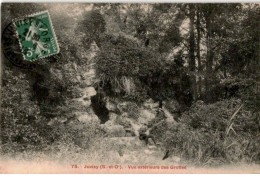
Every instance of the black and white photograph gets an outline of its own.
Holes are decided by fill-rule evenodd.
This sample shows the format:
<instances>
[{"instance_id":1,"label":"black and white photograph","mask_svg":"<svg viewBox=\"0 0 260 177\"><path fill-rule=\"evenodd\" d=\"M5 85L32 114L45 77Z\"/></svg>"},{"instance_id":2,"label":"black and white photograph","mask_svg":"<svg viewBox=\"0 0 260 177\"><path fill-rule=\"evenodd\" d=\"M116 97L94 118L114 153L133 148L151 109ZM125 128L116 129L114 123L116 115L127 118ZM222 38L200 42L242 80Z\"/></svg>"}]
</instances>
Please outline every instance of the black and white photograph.
<instances>
[{"instance_id":1,"label":"black and white photograph","mask_svg":"<svg viewBox=\"0 0 260 177\"><path fill-rule=\"evenodd\" d=\"M260 173L260 3L162 3L158 2L124 3L72 2L1 2L1 12L0 115L0 173L22 173L101 174L145 174L242 173L251 174Z\"/></svg>"}]
</instances>

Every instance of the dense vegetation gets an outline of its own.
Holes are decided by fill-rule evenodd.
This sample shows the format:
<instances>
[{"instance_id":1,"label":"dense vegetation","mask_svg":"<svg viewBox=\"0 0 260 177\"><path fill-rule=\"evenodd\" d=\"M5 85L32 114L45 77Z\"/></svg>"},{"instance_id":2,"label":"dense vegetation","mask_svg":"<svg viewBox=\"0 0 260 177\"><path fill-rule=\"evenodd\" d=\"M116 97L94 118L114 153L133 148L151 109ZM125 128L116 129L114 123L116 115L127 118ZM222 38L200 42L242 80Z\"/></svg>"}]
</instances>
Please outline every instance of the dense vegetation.
<instances>
[{"instance_id":1,"label":"dense vegetation","mask_svg":"<svg viewBox=\"0 0 260 177\"><path fill-rule=\"evenodd\" d=\"M177 124L169 125L163 120L156 124L152 125L151 133L161 142L165 148L187 160L198 165L207 165L239 162L260 163L260 85L260 8L258 4L118 4L28 4L2 4L2 29L14 18L47 9L49 10L61 50L60 54L36 62L36 69L26 70L14 67L8 60L2 60L3 66L1 89L1 153L6 154L25 151L47 151L59 142L72 143L86 150L95 138L105 136L99 124L92 123L83 125L75 121L76 111L84 111L89 112L89 108L76 104L73 100L81 95L80 89L91 86L96 89L100 104L106 97L134 102L138 106L148 99L152 99L159 104L160 109L163 105L172 113ZM96 74L96 80L89 84L84 81L84 75L94 63ZM133 116L137 109L133 109ZM91 57L94 52L96 57Z\"/></svg>"}]
</instances>

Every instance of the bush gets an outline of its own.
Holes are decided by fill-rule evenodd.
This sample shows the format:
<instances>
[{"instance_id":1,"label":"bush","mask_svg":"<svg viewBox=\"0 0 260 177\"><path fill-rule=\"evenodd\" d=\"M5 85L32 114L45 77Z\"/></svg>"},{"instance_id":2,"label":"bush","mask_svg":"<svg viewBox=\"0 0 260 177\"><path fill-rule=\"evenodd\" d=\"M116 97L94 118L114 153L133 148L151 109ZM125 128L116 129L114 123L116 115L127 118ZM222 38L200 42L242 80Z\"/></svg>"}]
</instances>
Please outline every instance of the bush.
<instances>
[{"instance_id":1,"label":"bush","mask_svg":"<svg viewBox=\"0 0 260 177\"><path fill-rule=\"evenodd\" d=\"M86 48L89 48L91 43L94 41L96 42L99 47L101 45L99 44L103 41L101 40L100 39L100 35L105 32L106 28L106 23L102 15L97 11L89 11L91 12L86 12L83 16L84 18L80 23L78 26L78 30L75 32L83 32L86 36L84 37L82 42L84 43Z\"/></svg>"},{"instance_id":2,"label":"bush","mask_svg":"<svg viewBox=\"0 0 260 177\"><path fill-rule=\"evenodd\" d=\"M99 53L96 58L96 62L97 76L101 81L103 87L106 87L105 91L108 93L110 90L110 94L114 94L127 96L131 99L142 99L142 96L146 95L144 88L142 85L143 84L139 78L148 76L152 77L153 73L158 72L162 63L158 55L152 51L147 49L140 46L137 41L128 38L122 35L117 36L115 35L105 34L102 39L103 42Z\"/></svg>"},{"instance_id":3,"label":"bush","mask_svg":"<svg viewBox=\"0 0 260 177\"><path fill-rule=\"evenodd\" d=\"M40 113L40 108L36 101L32 101L32 95L29 82L26 79L26 74L20 73L18 74L14 71L10 70L10 68L5 68L3 75L4 77L4 83L2 88L1 123L1 138L3 147L1 148L4 152L12 149L12 151L22 151L28 149L39 149L50 141L51 141L51 136L48 136L48 130L42 126L42 122L43 118ZM16 85L16 87L13 86Z\"/></svg>"},{"instance_id":4,"label":"bush","mask_svg":"<svg viewBox=\"0 0 260 177\"><path fill-rule=\"evenodd\" d=\"M159 55L150 50L143 48L135 41L127 38L121 35L117 36L113 35L108 35L108 34L103 37L103 43L100 49L100 52L97 58L97 68L98 76L104 80L112 79L115 77L120 77L124 76L131 77L142 77L147 76L152 74L160 69L161 63Z\"/></svg>"},{"instance_id":5,"label":"bush","mask_svg":"<svg viewBox=\"0 0 260 177\"><path fill-rule=\"evenodd\" d=\"M238 109L242 105L241 100L237 99L232 99L230 100L224 100L211 104L206 104L201 101L196 102L191 108L191 109L183 113L178 124L170 124L165 121L162 121L151 129L151 133L155 136L158 141L162 142L164 148L169 150L173 155L182 157L194 165L205 166L215 166L238 162L255 163L260 163L260 153L257 148L259 145L260 140L259 133L260 125L255 123L255 118L249 110L244 107L241 108L235 116L232 126L233 130L230 130L228 134L226 131L230 124L228 124L232 116Z\"/></svg>"},{"instance_id":6,"label":"bush","mask_svg":"<svg viewBox=\"0 0 260 177\"><path fill-rule=\"evenodd\" d=\"M152 98L156 101L160 101L171 98L176 98L183 105L190 106L192 99L190 88L190 80L184 69L181 59L174 60L173 62L167 62L162 59L158 52L154 51L150 48L142 47L139 43L137 39L128 38L127 36L122 34L116 35L107 34L102 37L104 42L101 46L100 51L96 58L96 62L97 76L101 81L100 85L104 88L105 92L110 96L122 96L128 99L131 99L139 101L143 101L148 98Z\"/></svg>"}]
</instances>

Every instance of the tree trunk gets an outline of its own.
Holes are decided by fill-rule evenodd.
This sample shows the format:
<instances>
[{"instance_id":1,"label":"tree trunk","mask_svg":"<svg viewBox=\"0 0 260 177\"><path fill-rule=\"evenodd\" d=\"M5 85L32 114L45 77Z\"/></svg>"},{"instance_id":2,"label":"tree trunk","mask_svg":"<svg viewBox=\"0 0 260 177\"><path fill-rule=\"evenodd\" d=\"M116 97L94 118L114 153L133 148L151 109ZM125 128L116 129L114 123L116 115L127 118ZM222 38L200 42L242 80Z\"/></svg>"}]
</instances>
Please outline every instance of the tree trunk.
<instances>
[{"instance_id":1,"label":"tree trunk","mask_svg":"<svg viewBox=\"0 0 260 177\"><path fill-rule=\"evenodd\" d=\"M200 24L200 9L198 4L197 8L196 17L197 17L196 22L197 38L197 51L198 67L199 78L198 85L198 95L201 96L202 88L202 80L201 76L202 72L201 61L200 46L201 37Z\"/></svg>"},{"instance_id":2,"label":"tree trunk","mask_svg":"<svg viewBox=\"0 0 260 177\"><path fill-rule=\"evenodd\" d=\"M206 13L205 15L206 27L206 70L205 83L206 97L207 101L210 101L212 97L211 91L211 87L213 83L212 78L212 74L213 58L214 52L213 54L212 43L212 7L209 7L209 9Z\"/></svg>"},{"instance_id":3,"label":"tree trunk","mask_svg":"<svg viewBox=\"0 0 260 177\"><path fill-rule=\"evenodd\" d=\"M196 82L195 67L195 46L194 23L195 13L194 9L194 5L192 4L190 4L189 7L190 28L189 33L190 33L189 40L189 69L191 74L192 92L193 100L196 100L197 96Z\"/></svg>"}]
</instances>

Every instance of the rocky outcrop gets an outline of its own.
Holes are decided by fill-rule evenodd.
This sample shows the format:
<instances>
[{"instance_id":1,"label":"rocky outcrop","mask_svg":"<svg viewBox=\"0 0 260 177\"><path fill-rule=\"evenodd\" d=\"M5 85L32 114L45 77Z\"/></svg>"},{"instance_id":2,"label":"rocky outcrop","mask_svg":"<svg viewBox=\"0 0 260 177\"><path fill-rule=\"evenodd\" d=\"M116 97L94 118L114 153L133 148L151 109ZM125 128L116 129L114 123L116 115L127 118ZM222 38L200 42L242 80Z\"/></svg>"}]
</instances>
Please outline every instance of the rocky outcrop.
<instances>
[{"instance_id":1,"label":"rocky outcrop","mask_svg":"<svg viewBox=\"0 0 260 177\"><path fill-rule=\"evenodd\" d=\"M93 122L100 123L100 121L98 117L93 113L87 113L86 115L86 112L81 112L76 114L79 114L76 116L78 121L82 122L83 123L89 123Z\"/></svg>"},{"instance_id":2,"label":"rocky outcrop","mask_svg":"<svg viewBox=\"0 0 260 177\"><path fill-rule=\"evenodd\" d=\"M93 59L95 52L86 52L85 54L89 61L87 63L85 70L80 69L82 72L78 74L75 78L75 83L79 84L80 87L75 91L75 96L73 100L75 105L80 105L80 107L85 107L85 110L78 110L75 114L76 120L85 124L93 122L97 123L101 123L100 127L105 133L107 137L127 137L138 136L142 128L145 129L151 128L154 124L162 119L166 120L167 124L175 124L173 113L178 111L178 104L173 101L167 101L163 102L163 107L164 108L160 109L164 116L158 115L159 106L159 102L156 102L152 99L148 99L141 104L131 101L127 101L120 98L102 97L102 105L96 100L100 100L98 93L92 85L97 81L96 76L96 72L94 67L95 63ZM76 66L65 66L69 68L74 68L73 70L78 71L80 67L84 66ZM103 120L102 116L97 113L107 112L106 120ZM98 109L94 109L98 106L99 105Z\"/></svg>"},{"instance_id":3,"label":"rocky outcrop","mask_svg":"<svg viewBox=\"0 0 260 177\"><path fill-rule=\"evenodd\" d=\"M91 97L97 94L94 88L95 87L87 87L83 89L78 89L78 92L80 92L80 97L74 99L72 100L78 102L87 107L89 107L91 104Z\"/></svg>"},{"instance_id":4,"label":"rocky outcrop","mask_svg":"<svg viewBox=\"0 0 260 177\"><path fill-rule=\"evenodd\" d=\"M141 108L140 111L140 117L138 118L138 122L143 125L148 125L149 123L150 122L156 118L156 111L154 110L147 109Z\"/></svg>"},{"instance_id":5,"label":"rocky outcrop","mask_svg":"<svg viewBox=\"0 0 260 177\"><path fill-rule=\"evenodd\" d=\"M157 122L161 121L161 119L165 119L170 124L175 123L173 117L166 107L164 107L161 111L163 115L158 114L159 107L159 103L155 102L151 99L146 100L143 104L138 105L134 102L129 101L125 101L117 99L105 98L106 102L106 108L110 111L109 115L109 119L113 125L109 125L112 126L120 125L124 128L125 132L125 136L131 137L132 136L139 136L139 132L143 130L146 130Z\"/></svg>"},{"instance_id":6,"label":"rocky outcrop","mask_svg":"<svg viewBox=\"0 0 260 177\"><path fill-rule=\"evenodd\" d=\"M155 102L151 99L146 100L143 104L138 105L134 102L121 100L116 98L105 97L101 99L106 103L102 103L105 107L108 112L108 121L100 126L108 137L126 137L139 136L139 132L150 128L160 121L165 120L165 123L171 125L176 123L172 114L168 109L172 104L168 103L164 103L163 108L159 108L159 103ZM96 122L102 123L100 117L93 111L92 107L91 97L95 96L97 93L94 87L88 87L80 89L81 97L73 99L77 102L86 107L88 107L88 111L84 112L77 112L76 115L77 120L83 123ZM102 112L103 110L97 110ZM164 105L167 104L167 106Z\"/></svg>"}]
</instances>

